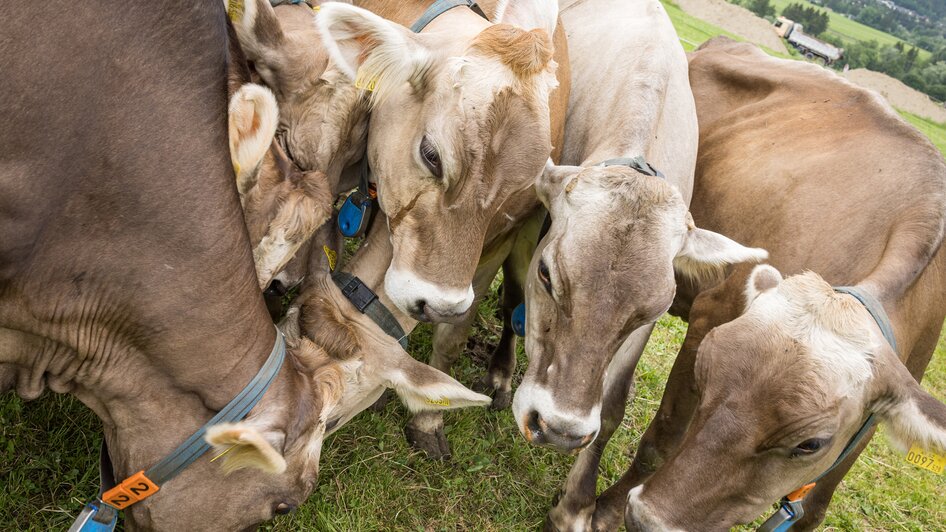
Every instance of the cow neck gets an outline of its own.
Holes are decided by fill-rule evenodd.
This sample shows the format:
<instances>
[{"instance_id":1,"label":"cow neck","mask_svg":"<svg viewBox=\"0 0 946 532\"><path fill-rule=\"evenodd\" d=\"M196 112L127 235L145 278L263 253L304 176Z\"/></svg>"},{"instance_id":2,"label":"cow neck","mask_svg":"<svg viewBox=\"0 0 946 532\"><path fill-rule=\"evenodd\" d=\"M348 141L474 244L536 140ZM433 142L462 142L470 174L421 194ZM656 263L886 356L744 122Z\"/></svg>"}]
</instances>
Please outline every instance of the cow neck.
<instances>
[{"instance_id":1,"label":"cow neck","mask_svg":"<svg viewBox=\"0 0 946 532\"><path fill-rule=\"evenodd\" d=\"M438 1L424 0L407 1L397 0L356 0L354 4L369 10L380 16L409 28L423 18L429 9L435 5ZM484 20L490 13L491 9L484 9L485 13L481 15L469 8L459 3L459 7L449 9L432 19L423 29L424 33L445 30L458 31L472 31L474 35L480 31L485 24ZM492 2L476 2L483 8Z\"/></svg>"}]
</instances>

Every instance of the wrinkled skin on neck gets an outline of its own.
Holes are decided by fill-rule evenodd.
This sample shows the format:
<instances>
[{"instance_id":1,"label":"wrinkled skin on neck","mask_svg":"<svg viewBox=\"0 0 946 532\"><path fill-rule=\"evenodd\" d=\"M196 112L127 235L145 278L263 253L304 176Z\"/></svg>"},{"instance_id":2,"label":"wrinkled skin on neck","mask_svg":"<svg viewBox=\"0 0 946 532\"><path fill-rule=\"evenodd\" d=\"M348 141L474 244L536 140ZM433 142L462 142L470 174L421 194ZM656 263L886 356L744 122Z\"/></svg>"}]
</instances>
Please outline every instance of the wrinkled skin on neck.
<instances>
[{"instance_id":1,"label":"wrinkled skin on neck","mask_svg":"<svg viewBox=\"0 0 946 532\"><path fill-rule=\"evenodd\" d=\"M32 4L2 17L2 32L12 38L2 90L12 98L0 106L0 115L9 127L0 132L0 145L8 162L0 176L7 219L0 228L0 383L11 385L26 399L36 398L44 388L75 395L102 418L116 476L121 479L156 463L234 397L250 381L272 349L275 333L260 296L227 149L226 30L222 4L212 3L158 7L133 13L91 8L75 12L47 4ZM316 477L321 433L320 414L333 394L329 362L292 353L261 403L252 411L243 428L255 431L288 462L283 474L244 470L225 477L220 463L204 456L155 494L125 513L128 529L194 530L240 530L271 517L277 504L298 504L308 495ZM135 64L103 78L101 70Z\"/></svg>"}]
</instances>

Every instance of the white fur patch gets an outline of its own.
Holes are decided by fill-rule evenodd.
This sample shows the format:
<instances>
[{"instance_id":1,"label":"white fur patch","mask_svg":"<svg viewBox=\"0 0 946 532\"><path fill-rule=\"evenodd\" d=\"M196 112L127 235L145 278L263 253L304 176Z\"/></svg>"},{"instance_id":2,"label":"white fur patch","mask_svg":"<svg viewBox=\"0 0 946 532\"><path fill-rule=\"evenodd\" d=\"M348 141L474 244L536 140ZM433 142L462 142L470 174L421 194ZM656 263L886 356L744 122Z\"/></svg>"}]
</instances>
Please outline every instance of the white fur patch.
<instances>
[{"instance_id":1,"label":"white fur patch","mask_svg":"<svg viewBox=\"0 0 946 532\"><path fill-rule=\"evenodd\" d=\"M937 425L922 412L912 399L899 402L882 415L889 422L888 438L895 448L905 454L913 444L917 444L921 448L938 452L946 452L946 429Z\"/></svg>"},{"instance_id":2,"label":"white fur patch","mask_svg":"<svg viewBox=\"0 0 946 532\"><path fill-rule=\"evenodd\" d=\"M528 30L538 28L546 30L550 36L554 34L556 28L559 11L559 3L555 0L518 0L514 3L507 0L500 0L496 6L494 19L498 22L512 24Z\"/></svg>"},{"instance_id":3,"label":"white fur patch","mask_svg":"<svg viewBox=\"0 0 946 532\"><path fill-rule=\"evenodd\" d=\"M409 313L414 310L418 301L422 300L435 312L440 315L457 315L467 311L472 304L474 297L473 289L471 284L465 291L458 291L428 282L418 277L411 272L397 270L392 266L387 271L385 276L384 287L388 296L395 305L405 313Z\"/></svg>"},{"instance_id":4,"label":"white fur patch","mask_svg":"<svg viewBox=\"0 0 946 532\"><path fill-rule=\"evenodd\" d=\"M599 401L590 411L583 413L569 412L559 407L554 400L554 395L547 389L538 385L527 376L519 386L515 393L513 400L513 413L520 430L525 437L529 429L524 425L529 415L533 412L537 412L541 419L556 431L580 436L592 434L596 436L600 428L600 419L601 405Z\"/></svg>"},{"instance_id":5,"label":"white fur patch","mask_svg":"<svg viewBox=\"0 0 946 532\"><path fill-rule=\"evenodd\" d=\"M241 195L247 193L254 182L257 169L269 149L277 129L279 114L276 98L269 89L255 84L245 84L231 97L228 113L228 130L231 159L237 178L238 189Z\"/></svg>"},{"instance_id":6,"label":"white fur patch","mask_svg":"<svg viewBox=\"0 0 946 532\"><path fill-rule=\"evenodd\" d=\"M637 521L641 524L643 530L651 530L665 532L684 532L679 529L674 529L668 526L657 516L654 513L649 506L640 499L645 486L641 485L634 488L629 492L627 502L627 512L633 515Z\"/></svg>"},{"instance_id":7,"label":"white fur patch","mask_svg":"<svg viewBox=\"0 0 946 532\"><path fill-rule=\"evenodd\" d=\"M223 456L223 468L227 473L244 468L255 468L268 473L277 474L284 472L286 468L286 461L256 429L244 423L222 423L209 428L205 435L205 440L212 445L217 456Z\"/></svg>"}]
</instances>

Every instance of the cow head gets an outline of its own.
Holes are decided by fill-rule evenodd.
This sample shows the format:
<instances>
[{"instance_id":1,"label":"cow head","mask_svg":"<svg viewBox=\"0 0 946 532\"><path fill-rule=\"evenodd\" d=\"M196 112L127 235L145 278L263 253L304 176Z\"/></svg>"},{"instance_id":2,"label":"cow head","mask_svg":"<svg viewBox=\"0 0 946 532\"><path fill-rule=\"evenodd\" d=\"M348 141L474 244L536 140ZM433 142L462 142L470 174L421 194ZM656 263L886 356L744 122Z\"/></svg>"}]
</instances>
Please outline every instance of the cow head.
<instances>
[{"instance_id":1,"label":"cow head","mask_svg":"<svg viewBox=\"0 0 946 532\"><path fill-rule=\"evenodd\" d=\"M327 177L320 171L301 171L274 140L279 113L275 98L269 89L255 84L245 84L231 96L229 108L229 131L230 151L250 239L254 249L254 260L261 287L265 288L278 274L283 285L288 286L298 283L304 273L304 268L295 268L290 271L283 270L299 249L331 215L334 196Z\"/></svg>"},{"instance_id":2,"label":"cow head","mask_svg":"<svg viewBox=\"0 0 946 532\"><path fill-rule=\"evenodd\" d=\"M675 270L689 276L701 275L735 262L765 259L765 250L744 247L718 234L695 227L680 193L663 179L642 174L627 167L550 167L537 182L537 189L552 218L552 224L533 257L526 288L527 322L525 345L530 365L515 395L513 409L521 431L532 443L543 443L568 451L590 443L599 431L602 390L610 361L631 332L658 319L669 307L675 294Z\"/></svg>"},{"instance_id":3,"label":"cow head","mask_svg":"<svg viewBox=\"0 0 946 532\"><path fill-rule=\"evenodd\" d=\"M321 16L304 4L283 6L276 10L265 0L246 0L243 10L231 11L231 17L241 48L267 86L272 89L279 105L279 131L292 160L303 170L324 172L333 190L338 186L342 170L364 154L367 109L363 104L361 91L355 88L344 72L330 62L328 53L313 23L313 17Z\"/></svg>"},{"instance_id":4,"label":"cow head","mask_svg":"<svg viewBox=\"0 0 946 532\"><path fill-rule=\"evenodd\" d=\"M377 399L386 387L393 388L411 410L434 410L488 404L489 398L472 392L445 374L413 359L402 350L364 351L356 359L339 360L305 337L290 337L286 360L277 378L261 401L244 421L213 426L205 436L214 448L164 486L153 496L131 507L128 514L131 526L144 529L177 530L255 530L258 524L303 503L316 484L323 439ZM122 436L113 447L113 454L125 458ZM157 435L136 429L135 438L152 438Z\"/></svg>"},{"instance_id":5,"label":"cow head","mask_svg":"<svg viewBox=\"0 0 946 532\"><path fill-rule=\"evenodd\" d=\"M695 367L695 384L700 396L699 407L679 449L650 479L630 493L626 517L629 530L663 530L676 529L725 530L737 523L749 522L770 509L774 501L808 483L828 469L871 412L885 422L894 445L905 451L913 443L928 449L946 451L946 406L922 390L892 349L865 308L853 296L837 293L814 272L783 279L776 269L758 265L748 280L746 310L742 316L711 331L700 344Z\"/></svg>"},{"instance_id":6,"label":"cow head","mask_svg":"<svg viewBox=\"0 0 946 532\"><path fill-rule=\"evenodd\" d=\"M472 280L491 221L511 194L527 189L541 171L551 149L548 97L557 84L550 35L545 29L525 30L509 24L492 24L475 17L446 31L433 31L417 34L365 10L337 3L324 4L316 20L334 60L357 84L370 90L371 115L367 153L377 184L381 208L388 217L394 256L385 278L385 291L398 308L423 321L454 321L469 310L473 301Z\"/></svg>"}]
</instances>

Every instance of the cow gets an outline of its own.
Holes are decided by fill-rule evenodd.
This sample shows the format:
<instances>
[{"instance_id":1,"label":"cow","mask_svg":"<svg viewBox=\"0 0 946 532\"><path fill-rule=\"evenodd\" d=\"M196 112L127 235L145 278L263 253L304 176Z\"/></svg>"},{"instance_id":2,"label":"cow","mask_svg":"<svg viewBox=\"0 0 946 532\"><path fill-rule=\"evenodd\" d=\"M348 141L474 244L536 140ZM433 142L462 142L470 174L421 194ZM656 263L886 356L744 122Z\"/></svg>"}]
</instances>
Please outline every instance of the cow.
<instances>
[{"instance_id":1,"label":"cow","mask_svg":"<svg viewBox=\"0 0 946 532\"><path fill-rule=\"evenodd\" d=\"M855 86L830 71L811 64L771 58L754 46L716 37L691 54L689 65L701 132L692 215L703 226L769 250L771 266L736 267L723 279L682 286L675 307L690 322L686 337L673 367L661 405L638 449L633 465L617 485L629 495L626 518L628 530L698 529L719 531L760 516L774 501L824 474L870 413L887 424L894 441L942 449L946 443L946 408L918 386L937 343L946 313L946 253L941 246L946 223L946 162L934 146L896 113L877 93ZM803 498L804 515L791 529L812 530L823 520L832 494L869 439L870 433ZM831 287L852 286L890 319L896 349L889 345L866 307L848 293L836 293Z\"/></svg>"},{"instance_id":2,"label":"cow","mask_svg":"<svg viewBox=\"0 0 946 532\"><path fill-rule=\"evenodd\" d=\"M0 134L0 203L0 390L14 389L23 399L37 398L45 388L74 395L101 417L108 449L105 457L118 480L155 464L223 408L252 380L280 343L260 293L227 145L227 23L222 3L180 2L127 12L100 5L64 6L54 2L19 6L4 11L0 24L3 36L0 117L6 126ZM301 503L311 492L318 474L318 457L327 420L346 418L361 403L345 394L350 371L316 345L302 339L292 343L265 394L243 420L210 428L207 438L223 457L214 463L204 454L150 496L125 510L129 528L151 530L243 530ZM427 408L481 404L489 399L470 392L451 379L408 358L383 358L368 369L377 386L394 386L412 407Z\"/></svg>"},{"instance_id":3,"label":"cow","mask_svg":"<svg viewBox=\"0 0 946 532\"><path fill-rule=\"evenodd\" d=\"M610 520L619 522L624 510L623 500L613 505L595 503L598 466L603 449L623 418L634 369L657 318L670 306L675 290L674 274L703 275L721 265L764 257L763 250L748 249L716 233L694 227L687 211L697 153L696 113L688 82L686 58L666 13L658 0L587 0L583 2L563 2L561 15L567 30L573 76L562 163L581 166L549 166L536 185L552 221L533 258L526 287L526 352L530 364L514 397L513 412L521 433L532 443L580 454L545 525L552 530L583 530L607 513ZM621 61L600 62L600 50L607 48Z\"/></svg>"},{"instance_id":4,"label":"cow","mask_svg":"<svg viewBox=\"0 0 946 532\"><path fill-rule=\"evenodd\" d=\"M249 204L244 203L252 238L260 285L280 296L289 288L300 283L306 272L307 244L315 232L327 219L336 196L355 187L358 174L352 169L364 155L368 112L361 91L331 62L313 21L317 11L306 3L286 4L273 8L268 0L247 0L230 9L229 13L241 50L262 82L273 91L279 112L275 119L277 141L266 159L259 159L260 152L247 152L246 156L269 166L268 178L255 189L250 186L256 180L243 178ZM239 119L239 108L249 109L259 96L255 92L245 100L233 100L236 109L231 109L231 121ZM250 173L261 168L245 161L236 172ZM247 115L263 117L261 112ZM268 131L261 136L271 137Z\"/></svg>"},{"instance_id":5,"label":"cow","mask_svg":"<svg viewBox=\"0 0 946 532\"><path fill-rule=\"evenodd\" d=\"M455 7L436 16L417 34L399 24L416 22L430 5L425 1L371 0L357 3L360 8L333 2L324 4L315 18L333 61L358 85L370 89L371 120L369 125L367 154L377 185L379 205L389 220L394 256L385 276L385 289L396 306L420 321L459 321L470 312L474 297L472 281L490 230L509 209L510 199L530 188L552 151L552 123L550 95L557 85L552 35L556 28L557 6L550 2L527 2L506 12L498 9L493 18L500 21L513 20L523 11L537 24L531 31L506 22L493 23L465 6ZM506 225L517 227L515 216Z\"/></svg>"}]
</instances>

